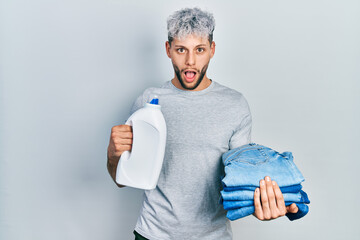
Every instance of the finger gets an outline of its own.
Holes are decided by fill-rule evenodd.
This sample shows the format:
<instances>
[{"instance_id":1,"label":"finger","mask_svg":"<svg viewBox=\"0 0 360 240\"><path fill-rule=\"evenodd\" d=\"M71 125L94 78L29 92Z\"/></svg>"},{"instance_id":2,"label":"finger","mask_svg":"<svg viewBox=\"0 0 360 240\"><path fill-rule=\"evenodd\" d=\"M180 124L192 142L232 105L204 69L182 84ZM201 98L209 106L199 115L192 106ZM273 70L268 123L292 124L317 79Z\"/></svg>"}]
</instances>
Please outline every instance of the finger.
<instances>
[{"instance_id":1,"label":"finger","mask_svg":"<svg viewBox=\"0 0 360 240\"><path fill-rule=\"evenodd\" d=\"M122 125L119 125L115 126L112 128L112 132L130 132L128 131L132 132L132 126L128 125L124 125L126 124Z\"/></svg>"},{"instance_id":2,"label":"finger","mask_svg":"<svg viewBox=\"0 0 360 240\"><path fill-rule=\"evenodd\" d=\"M266 176L265 179L266 184L266 188L268 199L270 210L271 218L273 219L279 217L280 213L278 208L277 205L274 189L271 179L269 176Z\"/></svg>"},{"instance_id":3,"label":"finger","mask_svg":"<svg viewBox=\"0 0 360 240\"><path fill-rule=\"evenodd\" d=\"M283 216L286 214L286 209L284 200L283 195L278 185L275 181L272 181L272 183L276 199L276 202L278 210L280 215Z\"/></svg>"},{"instance_id":4,"label":"finger","mask_svg":"<svg viewBox=\"0 0 360 240\"><path fill-rule=\"evenodd\" d=\"M120 137L126 139L132 139L133 137L133 133L131 132L121 132L121 133Z\"/></svg>"},{"instance_id":5,"label":"finger","mask_svg":"<svg viewBox=\"0 0 360 240\"><path fill-rule=\"evenodd\" d=\"M287 212L292 213L297 213L299 209L298 208L296 204L294 203L292 203L292 204L286 207Z\"/></svg>"},{"instance_id":6,"label":"finger","mask_svg":"<svg viewBox=\"0 0 360 240\"><path fill-rule=\"evenodd\" d=\"M114 142L115 144L126 145L132 145L133 141L133 139L127 138L116 138L115 140L114 138Z\"/></svg>"},{"instance_id":7,"label":"finger","mask_svg":"<svg viewBox=\"0 0 360 240\"><path fill-rule=\"evenodd\" d=\"M275 196L271 179L269 176L266 176L265 178L267 194L270 208L271 217L273 218L277 218L279 214L279 211L277 207Z\"/></svg>"},{"instance_id":8,"label":"finger","mask_svg":"<svg viewBox=\"0 0 360 240\"><path fill-rule=\"evenodd\" d=\"M132 147L132 145L116 145L115 148L115 152L117 155L121 155L124 151L131 151Z\"/></svg>"},{"instance_id":9,"label":"finger","mask_svg":"<svg viewBox=\"0 0 360 240\"><path fill-rule=\"evenodd\" d=\"M133 133L131 132L112 132L111 135L111 139L133 139Z\"/></svg>"},{"instance_id":10,"label":"finger","mask_svg":"<svg viewBox=\"0 0 360 240\"><path fill-rule=\"evenodd\" d=\"M118 161L120 156L121 156L124 151L131 151L132 147L132 145L113 145L108 148L108 158L111 159L115 158L116 161Z\"/></svg>"},{"instance_id":11,"label":"finger","mask_svg":"<svg viewBox=\"0 0 360 240\"><path fill-rule=\"evenodd\" d=\"M264 220L264 217L262 208L260 200L260 193L259 188L256 188L254 194L254 203L255 209L254 214L258 219L263 220Z\"/></svg>"},{"instance_id":12,"label":"finger","mask_svg":"<svg viewBox=\"0 0 360 240\"><path fill-rule=\"evenodd\" d=\"M265 219L271 219L271 214L269 204L266 188L265 182L262 178L260 181L260 196L262 207L264 218Z\"/></svg>"}]
</instances>

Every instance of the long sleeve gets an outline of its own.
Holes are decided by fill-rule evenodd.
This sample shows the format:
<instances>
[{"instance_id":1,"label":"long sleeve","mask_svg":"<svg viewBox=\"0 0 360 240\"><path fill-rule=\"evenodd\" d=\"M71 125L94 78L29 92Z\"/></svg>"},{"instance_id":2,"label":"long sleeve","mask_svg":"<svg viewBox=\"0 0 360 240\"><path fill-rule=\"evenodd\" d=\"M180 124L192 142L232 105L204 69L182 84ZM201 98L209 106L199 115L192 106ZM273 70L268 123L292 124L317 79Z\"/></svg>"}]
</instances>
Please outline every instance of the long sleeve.
<instances>
[{"instance_id":1,"label":"long sleeve","mask_svg":"<svg viewBox=\"0 0 360 240\"><path fill-rule=\"evenodd\" d=\"M241 113L241 118L242 118L239 125L238 126L235 130L229 142L229 146L230 150L241 146L247 144L251 142L251 140L252 118L249 106L245 98L243 98L240 104L242 115Z\"/></svg>"}]
</instances>

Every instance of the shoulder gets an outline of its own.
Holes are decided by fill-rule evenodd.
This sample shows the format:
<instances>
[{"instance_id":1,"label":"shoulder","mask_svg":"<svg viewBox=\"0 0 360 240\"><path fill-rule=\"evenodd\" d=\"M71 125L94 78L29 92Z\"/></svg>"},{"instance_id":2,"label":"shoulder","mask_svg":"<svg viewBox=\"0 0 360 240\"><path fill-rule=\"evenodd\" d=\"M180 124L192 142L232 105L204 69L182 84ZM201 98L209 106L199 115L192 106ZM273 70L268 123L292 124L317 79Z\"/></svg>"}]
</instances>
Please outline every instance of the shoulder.
<instances>
[{"instance_id":1,"label":"shoulder","mask_svg":"<svg viewBox=\"0 0 360 240\"><path fill-rule=\"evenodd\" d=\"M244 95L239 91L235 89L228 87L217 82L215 82L215 88L214 93L218 94L223 100L228 102L231 104L237 103L241 105L245 105L248 106L248 103Z\"/></svg>"},{"instance_id":2,"label":"shoulder","mask_svg":"<svg viewBox=\"0 0 360 240\"><path fill-rule=\"evenodd\" d=\"M141 98L144 104L146 102L156 95L156 96L160 97L163 95L170 94L171 92L170 86L169 85L170 81L167 81L160 86L158 87L152 87L146 88L143 92L138 98L138 99Z\"/></svg>"},{"instance_id":3,"label":"shoulder","mask_svg":"<svg viewBox=\"0 0 360 240\"><path fill-rule=\"evenodd\" d=\"M169 81L168 81L164 83L159 87L150 87L145 89L136 99L132 108L131 113L135 112L135 111L143 106L144 106L145 103L150 101L151 99L152 98L156 96L160 98L164 95L172 93L169 87Z\"/></svg>"}]
</instances>

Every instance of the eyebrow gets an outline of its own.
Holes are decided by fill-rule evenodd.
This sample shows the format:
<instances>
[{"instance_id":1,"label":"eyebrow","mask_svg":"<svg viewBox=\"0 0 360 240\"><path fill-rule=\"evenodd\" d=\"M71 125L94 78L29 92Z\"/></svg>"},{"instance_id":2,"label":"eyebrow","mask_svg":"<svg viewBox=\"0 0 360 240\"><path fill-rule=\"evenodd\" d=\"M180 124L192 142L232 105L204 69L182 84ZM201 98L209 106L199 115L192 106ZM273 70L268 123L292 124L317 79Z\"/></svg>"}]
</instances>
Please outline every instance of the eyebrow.
<instances>
[{"instance_id":1,"label":"eyebrow","mask_svg":"<svg viewBox=\"0 0 360 240\"><path fill-rule=\"evenodd\" d=\"M195 45L195 49L197 47L203 46L206 46L206 44L200 44L196 46ZM179 47L186 48L185 46L181 45L175 45L175 47Z\"/></svg>"}]
</instances>

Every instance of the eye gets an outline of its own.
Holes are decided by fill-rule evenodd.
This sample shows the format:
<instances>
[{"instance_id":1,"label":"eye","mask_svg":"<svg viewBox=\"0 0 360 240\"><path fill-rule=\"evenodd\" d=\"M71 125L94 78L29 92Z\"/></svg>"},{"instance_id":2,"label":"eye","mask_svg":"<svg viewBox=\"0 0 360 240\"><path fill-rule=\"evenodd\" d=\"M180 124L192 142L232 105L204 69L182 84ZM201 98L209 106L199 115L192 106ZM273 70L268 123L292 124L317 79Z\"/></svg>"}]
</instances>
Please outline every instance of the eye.
<instances>
[{"instance_id":1,"label":"eye","mask_svg":"<svg viewBox=\"0 0 360 240\"><path fill-rule=\"evenodd\" d=\"M182 53L186 52L185 51L185 49L183 48L179 48L178 47L177 52Z\"/></svg>"},{"instance_id":2,"label":"eye","mask_svg":"<svg viewBox=\"0 0 360 240\"><path fill-rule=\"evenodd\" d=\"M197 52L200 53L202 53L204 50L204 48L197 48Z\"/></svg>"}]
</instances>

